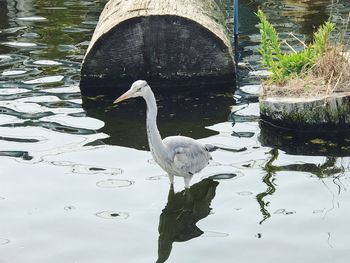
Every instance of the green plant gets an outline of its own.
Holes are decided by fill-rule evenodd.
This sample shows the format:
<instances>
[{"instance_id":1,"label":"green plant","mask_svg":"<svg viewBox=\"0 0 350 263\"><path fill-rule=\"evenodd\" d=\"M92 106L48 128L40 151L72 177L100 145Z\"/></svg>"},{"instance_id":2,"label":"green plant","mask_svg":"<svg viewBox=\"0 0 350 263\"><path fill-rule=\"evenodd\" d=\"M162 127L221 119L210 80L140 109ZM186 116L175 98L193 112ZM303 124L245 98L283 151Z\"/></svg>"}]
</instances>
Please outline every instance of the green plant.
<instances>
[{"instance_id":1,"label":"green plant","mask_svg":"<svg viewBox=\"0 0 350 263\"><path fill-rule=\"evenodd\" d=\"M280 61L282 54L280 46L278 34L275 29L272 25L267 19L264 13L260 10L258 10L257 15L260 19L259 28L260 26L261 43L259 51L262 56L262 61L265 66L271 71L274 78L280 78L281 71L277 61Z\"/></svg>"},{"instance_id":2,"label":"green plant","mask_svg":"<svg viewBox=\"0 0 350 263\"><path fill-rule=\"evenodd\" d=\"M331 34L335 29L335 24L328 21L326 23L319 28L317 32L314 33L314 42L312 46L312 47L315 51L317 55L321 55L325 52L328 45L329 45L329 41L331 36Z\"/></svg>"},{"instance_id":3,"label":"green plant","mask_svg":"<svg viewBox=\"0 0 350 263\"><path fill-rule=\"evenodd\" d=\"M267 19L263 11L259 10L256 15L257 15L260 21L259 26L260 28L261 42L259 51L262 57L262 62L264 65L272 74L270 78L270 82L279 85L283 84L291 78L301 75L313 66L318 58L325 52L328 46L332 31L335 29L335 25L331 22L327 22L319 28L317 32L314 33L314 43L307 46L303 43L305 47L302 51L297 52L291 47L293 53L285 53L281 51L281 45L278 34L274 27ZM289 45L286 41L285 43L289 46Z\"/></svg>"}]
</instances>

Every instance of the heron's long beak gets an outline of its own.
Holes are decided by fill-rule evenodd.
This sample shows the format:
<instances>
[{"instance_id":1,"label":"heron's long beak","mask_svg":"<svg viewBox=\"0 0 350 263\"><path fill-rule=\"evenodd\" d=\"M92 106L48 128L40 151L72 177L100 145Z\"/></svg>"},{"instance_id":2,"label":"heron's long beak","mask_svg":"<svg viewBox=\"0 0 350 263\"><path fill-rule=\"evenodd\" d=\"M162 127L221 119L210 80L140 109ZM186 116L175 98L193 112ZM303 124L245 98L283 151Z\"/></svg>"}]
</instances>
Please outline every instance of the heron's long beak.
<instances>
[{"instance_id":1,"label":"heron's long beak","mask_svg":"<svg viewBox=\"0 0 350 263\"><path fill-rule=\"evenodd\" d=\"M115 104L127 99L130 98L133 93L129 90L123 94L119 97L113 102Z\"/></svg>"}]
</instances>

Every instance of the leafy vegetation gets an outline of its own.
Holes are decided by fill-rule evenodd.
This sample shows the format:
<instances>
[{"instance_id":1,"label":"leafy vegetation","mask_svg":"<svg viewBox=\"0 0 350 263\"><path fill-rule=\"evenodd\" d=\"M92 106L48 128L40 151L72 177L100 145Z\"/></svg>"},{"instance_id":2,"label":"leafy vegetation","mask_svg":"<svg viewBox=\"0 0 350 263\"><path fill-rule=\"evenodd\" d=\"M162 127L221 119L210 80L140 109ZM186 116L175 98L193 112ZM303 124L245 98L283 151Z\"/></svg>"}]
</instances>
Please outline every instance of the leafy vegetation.
<instances>
[{"instance_id":1,"label":"leafy vegetation","mask_svg":"<svg viewBox=\"0 0 350 263\"><path fill-rule=\"evenodd\" d=\"M319 28L317 32L314 33L313 43L307 46L300 41L305 48L301 51L297 52L286 42L284 43L292 49L292 53L284 53L281 49L281 43L277 32L271 23L267 19L265 14L260 10L256 13L260 21L259 25L261 37L261 43L259 51L262 56L262 61L264 65L272 74L270 78L271 84L283 85L287 81L293 78L301 75L314 66L319 58L325 53L329 44L331 35L335 28L334 24L330 22L327 22Z\"/></svg>"}]
</instances>

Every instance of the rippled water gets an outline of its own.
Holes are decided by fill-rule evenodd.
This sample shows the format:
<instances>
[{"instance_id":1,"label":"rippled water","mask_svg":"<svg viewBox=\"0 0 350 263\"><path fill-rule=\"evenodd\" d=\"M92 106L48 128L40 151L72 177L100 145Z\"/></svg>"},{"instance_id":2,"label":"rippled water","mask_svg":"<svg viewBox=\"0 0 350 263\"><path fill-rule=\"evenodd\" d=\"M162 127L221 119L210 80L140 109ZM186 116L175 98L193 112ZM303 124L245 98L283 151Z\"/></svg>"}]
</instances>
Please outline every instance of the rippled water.
<instances>
[{"instance_id":1,"label":"rippled water","mask_svg":"<svg viewBox=\"0 0 350 263\"><path fill-rule=\"evenodd\" d=\"M320 25L332 12L332 19L341 25L350 10L349 1L340 0L332 6L330 1L241 1L241 58L251 69L241 72L240 87L233 99L231 92L210 92L169 95L158 94L159 126L163 136L181 134L226 148L212 153L217 165L211 165L194 178L191 189L194 203L191 213L183 211L186 206L186 200L181 192L183 181L176 178L176 193L169 193L169 183L166 175L152 160L148 149L144 125L144 102L137 100L111 107L110 102L83 104L79 91L80 64L105 1L43 0L0 0L0 205L2 213L0 220L0 262L156 262L157 258L162 262L169 257L168 262L347 262L350 255L349 232L346 226L350 219L349 166L350 139L345 136L326 136L285 134L260 125L256 92L264 72L259 66L257 20L254 14L260 4L285 38L291 32L308 42L314 29L312 25ZM227 13L231 12L229 1L222 1Z\"/></svg>"}]
</instances>

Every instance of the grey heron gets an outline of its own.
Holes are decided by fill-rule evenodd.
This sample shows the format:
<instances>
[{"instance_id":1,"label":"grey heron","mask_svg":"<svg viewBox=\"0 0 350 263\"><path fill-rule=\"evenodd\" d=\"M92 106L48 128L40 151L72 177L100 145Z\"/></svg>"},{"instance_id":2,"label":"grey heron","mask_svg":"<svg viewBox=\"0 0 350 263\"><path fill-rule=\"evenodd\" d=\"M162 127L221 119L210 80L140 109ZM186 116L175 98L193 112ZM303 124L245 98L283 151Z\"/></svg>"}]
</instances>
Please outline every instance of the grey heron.
<instances>
[{"instance_id":1,"label":"grey heron","mask_svg":"<svg viewBox=\"0 0 350 263\"><path fill-rule=\"evenodd\" d=\"M132 84L130 89L114 101L114 104L130 98L141 97L146 101L147 109L147 115L146 124L149 147L153 157L157 164L168 174L171 185L172 187L174 183L174 176L184 177L185 189L190 188L190 181L193 176L207 166L212 158L210 152L214 146L208 145L204 145L191 138L183 136L170 136L162 140L157 125L157 106L155 96L147 82L143 80L138 80Z\"/></svg>"}]
</instances>

